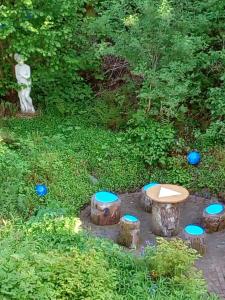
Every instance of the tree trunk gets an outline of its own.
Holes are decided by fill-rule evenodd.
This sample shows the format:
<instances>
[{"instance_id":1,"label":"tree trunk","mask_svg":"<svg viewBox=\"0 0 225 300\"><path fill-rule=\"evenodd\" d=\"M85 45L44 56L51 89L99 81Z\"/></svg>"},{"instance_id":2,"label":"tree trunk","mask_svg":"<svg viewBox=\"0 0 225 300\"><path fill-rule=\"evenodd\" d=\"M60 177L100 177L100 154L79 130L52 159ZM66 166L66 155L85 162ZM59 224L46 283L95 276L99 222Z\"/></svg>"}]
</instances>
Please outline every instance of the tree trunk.
<instances>
[{"instance_id":1,"label":"tree trunk","mask_svg":"<svg viewBox=\"0 0 225 300\"><path fill-rule=\"evenodd\" d=\"M203 216L203 225L205 228L207 233L210 233L220 231L224 229L225 229L225 210L218 214L209 214L205 212L205 210L204 209Z\"/></svg>"},{"instance_id":2,"label":"tree trunk","mask_svg":"<svg viewBox=\"0 0 225 300\"><path fill-rule=\"evenodd\" d=\"M147 196L146 192L142 187L141 204L142 206L145 211L151 213L152 211L152 202L151 198Z\"/></svg>"},{"instance_id":3,"label":"tree trunk","mask_svg":"<svg viewBox=\"0 0 225 300\"><path fill-rule=\"evenodd\" d=\"M152 219L153 233L160 236L169 237L177 235L179 231L179 227L180 209L179 203L174 203L170 204L153 201L152 206Z\"/></svg>"},{"instance_id":4,"label":"tree trunk","mask_svg":"<svg viewBox=\"0 0 225 300\"><path fill-rule=\"evenodd\" d=\"M132 249L136 249L138 246L140 242L140 222L137 218L137 221L129 221L122 217L120 221L120 230L118 239L118 243L122 245Z\"/></svg>"},{"instance_id":5,"label":"tree trunk","mask_svg":"<svg viewBox=\"0 0 225 300\"><path fill-rule=\"evenodd\" d=\"M184 229L184 234L183 232L184 238L189 246L190 247L196 250L199 254L204 255L206 252L206 234L204 233L200 235L188 234Z\"/></svg>"},{"instance_id":6,"label":"tree trunk","mask_svg":"<svg viewBox=\"0 0 225 300\"><path fill-rule=\"evenodd\" d=\"M96 200L95 196L93 196L91 202L91 220L94 224L103 226L106 225L111 225L116 224L119 222L121 215L121 199L120 201L119 197L117 201L109 202L101 202Z\"/></svg>"}]
</instances>

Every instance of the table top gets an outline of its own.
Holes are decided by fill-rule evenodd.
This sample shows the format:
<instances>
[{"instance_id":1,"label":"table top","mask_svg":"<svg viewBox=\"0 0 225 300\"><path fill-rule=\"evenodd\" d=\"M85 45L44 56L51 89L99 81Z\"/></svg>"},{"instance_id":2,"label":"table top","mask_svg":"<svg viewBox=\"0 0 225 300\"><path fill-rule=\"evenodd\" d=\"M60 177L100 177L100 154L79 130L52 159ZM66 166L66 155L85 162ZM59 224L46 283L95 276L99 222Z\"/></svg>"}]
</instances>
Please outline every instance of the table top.
<instances>
[{"instance_id":1,"label":"table top","mask_svg":"<svg viewBox=\"0 0 225 300\"><path fill-rule=\"evenodd\" d=\"M189 194L188 190L183 187L177 185L169 184L159 184L150 188L146 191L147 196L153 200L154 201L161 203L177 203L185 201L188 198Z\"/></svg>"}]
</instances>

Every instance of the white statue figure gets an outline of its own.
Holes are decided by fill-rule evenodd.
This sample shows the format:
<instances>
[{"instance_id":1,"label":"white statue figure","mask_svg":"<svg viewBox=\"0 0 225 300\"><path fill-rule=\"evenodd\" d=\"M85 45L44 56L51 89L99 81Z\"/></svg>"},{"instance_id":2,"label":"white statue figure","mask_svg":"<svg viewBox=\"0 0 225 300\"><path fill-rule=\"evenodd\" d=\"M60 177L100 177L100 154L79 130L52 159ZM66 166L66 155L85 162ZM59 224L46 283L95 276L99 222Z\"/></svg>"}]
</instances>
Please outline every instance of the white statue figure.
<instances>
[{"instance_id":1,"label":"white statue figure","mask_svg":"<svg viewBox=\"0 0 225 300\"><path fill-rule=\"evenodd\" d=\"M20 83L21 87L22 88L18 91L19 101L20 99L21 112L24 113L35 113L35 110L33 106L31 96L30 98L31 86L31 73L30 66L24 63L24 60L22 56L18 54L15 54L14 57L15 61L18 63L15 67L16 78L19 85Z\"/></svg>"}]
</instances>

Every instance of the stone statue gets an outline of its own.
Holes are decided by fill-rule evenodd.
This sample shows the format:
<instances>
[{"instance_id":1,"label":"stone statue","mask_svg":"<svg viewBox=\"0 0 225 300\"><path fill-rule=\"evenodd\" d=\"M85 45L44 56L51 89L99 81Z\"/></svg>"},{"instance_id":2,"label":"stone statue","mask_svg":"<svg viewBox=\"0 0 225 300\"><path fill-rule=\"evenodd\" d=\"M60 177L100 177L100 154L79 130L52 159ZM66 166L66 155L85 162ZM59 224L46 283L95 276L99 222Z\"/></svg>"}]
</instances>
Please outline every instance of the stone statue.
<instances>
[{"instance_id":1,"label":"stone statue","mask_svg":"<svg viewBox=\"0 0 225 300\"><path fill-rule=\"evenodd\" d=\"M18 92L18 94L20 102L21 112L24 113L35 113L35 110L33 106L31 96L30 98L31 86L31 73L30 66L25 64L22 56L18 54L15 54L14 57L15 61L18 63L15 67L16 78L19 85L20 83L21 87L21 88Z\"/></svg>"}]
</instances>

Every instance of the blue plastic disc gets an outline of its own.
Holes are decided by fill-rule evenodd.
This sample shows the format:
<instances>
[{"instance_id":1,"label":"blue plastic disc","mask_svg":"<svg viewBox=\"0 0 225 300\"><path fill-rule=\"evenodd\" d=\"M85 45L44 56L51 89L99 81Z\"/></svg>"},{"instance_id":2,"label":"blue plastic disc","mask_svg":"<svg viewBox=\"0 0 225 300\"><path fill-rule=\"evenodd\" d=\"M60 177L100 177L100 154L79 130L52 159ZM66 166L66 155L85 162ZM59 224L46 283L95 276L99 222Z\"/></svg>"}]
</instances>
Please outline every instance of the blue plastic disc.
<instances>
[{"instance_id":1,"label":"blue plastic disc","mask_svg":"<svg viewBox=\"0 0 225 300\"><path fill-rule=\"evenodd\" d=\"M192 151L188 153L187 158L188 163L192 165L197 165L199 164L201 160L201 156L199 152L197 151Z\"/></svg>"},{"instance_id":2,"label":"blue plastic disc","mask_svg":"<svg viewBox=\"0 0 225 300\"><path fill-rule=\"evenodd\" d=\"M187 225L184 230L189 234L194 235L200 235L204 233L205 231L202 227L195 225Z\"/></svg>"},{"instance_id":3,"label":"blue plastic disc","mask_svg":"<svg viewBox=\"0 0 225 300\"><path fill-rule=\"evenodd\" d=\"M150 188L159 184L160 183L154 182L152 182L148 184L143 187L144 191L148 190Z\"/></svg>"},{"instance_id":4,"label":"blue plastic disc","mask_svg":"<svg viewBox=\"0 0 225 300\"><path fill-rule=\"evenodd\" d=\"M208 205L210 206L206 207L205 211L207 214L211 214L211 215L215 214L219 214L219 213L223 212L224 208L223 205L219 204L211 204L213 205Z\"/></svg>"},{"instance_id":5,"label":"blue plastic disc","mask_svg":"<svg viewBox=\"0 0 225 300\"><path fill-rule=\"evenodd\" d=\"M138 218L134 216L130 215L126 214L128 215L124 215L123 218L125 220L131 222L137 222L138 220Z\"/></svg>"},{"instance_id":6,"label":"blue plastic disc","mask_svg":"<svg viewBox=\"0 0 225 300\"><path fill-rule=\"evenodd\" d=\"M106 192L100 191L102 192L97 192L95 195L95 197L97 201L105 203L114 202L118 200L118 196L117 195L110 192Z\"/></svg>"},{"instance_id":7,"label":"blue plastic disc","mask_svg":"<svg viewBox=\"0 0 225 300\"><path fill-rule=\"evenodd\" d=\"M46 186L42 184L37 184L39 185L36 185L35 189L38 196L45 196L46 195L48 191Z\"/></svg>"}]
</instances>

